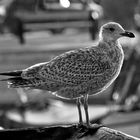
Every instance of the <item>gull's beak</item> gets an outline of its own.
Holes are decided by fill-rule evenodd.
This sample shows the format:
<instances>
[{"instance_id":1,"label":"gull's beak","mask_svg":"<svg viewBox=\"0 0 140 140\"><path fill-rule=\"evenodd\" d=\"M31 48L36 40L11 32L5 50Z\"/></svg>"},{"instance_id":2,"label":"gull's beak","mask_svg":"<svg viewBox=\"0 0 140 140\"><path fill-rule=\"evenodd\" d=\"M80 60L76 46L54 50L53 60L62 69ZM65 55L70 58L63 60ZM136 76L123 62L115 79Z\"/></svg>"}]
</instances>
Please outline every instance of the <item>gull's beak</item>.
<instances>
[{"instance_id":1,"label":"gull's beak","mask_svg":"<svg viewBox=\"0 0 140 140\"><path fill-rule=\"evenodd\" d=\"M126 31L125 32L120 34L123 36L130 37L130 38L134 38L135 36L132 32Z\"/></svg>"}]
</instances>

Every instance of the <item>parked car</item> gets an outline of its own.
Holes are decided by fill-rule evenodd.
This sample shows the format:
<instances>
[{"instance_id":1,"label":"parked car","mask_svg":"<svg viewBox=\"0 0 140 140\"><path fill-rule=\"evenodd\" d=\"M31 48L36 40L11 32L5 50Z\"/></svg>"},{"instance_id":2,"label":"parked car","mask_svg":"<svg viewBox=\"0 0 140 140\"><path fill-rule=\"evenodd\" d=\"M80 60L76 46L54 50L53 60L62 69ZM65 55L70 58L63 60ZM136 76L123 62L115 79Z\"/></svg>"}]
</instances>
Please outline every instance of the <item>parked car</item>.
<instances>
[{"instance_id":1,"label":"parked car","mask_svg":"<svg viewBox=\"0 0 140 140\"><path fill-rule=\"evenodd\" d=\"M53 33L60 33L64 30L68 28L77 28L75 29L84 28L88 28L92 39L95 39L96 35L98 31L98 21L100 17L99 9L98 11L97 8L94 8L96 4L94 3L83 2L83 0L47 0L35 1L31 3L31 1L27 3L26 0L15 0L14 1L7 9L7 16L6 20L5 25L9 25L8 26L13 33L14 33L16 29L16 33L18 36L17 31L19 30L23 32L24 34L24 31L32 31L45 30L49 30ZM15 26L15 25L17 25L17 30ZM21 30L21 27L25 29ZM23 5L25 4L29 6L27 6ZM11 19L14 18L14 20ZM20 1L21 1L21 5L20 2ZM18 4L15 3L17 2Z\"/></svg>"}]
</instances>

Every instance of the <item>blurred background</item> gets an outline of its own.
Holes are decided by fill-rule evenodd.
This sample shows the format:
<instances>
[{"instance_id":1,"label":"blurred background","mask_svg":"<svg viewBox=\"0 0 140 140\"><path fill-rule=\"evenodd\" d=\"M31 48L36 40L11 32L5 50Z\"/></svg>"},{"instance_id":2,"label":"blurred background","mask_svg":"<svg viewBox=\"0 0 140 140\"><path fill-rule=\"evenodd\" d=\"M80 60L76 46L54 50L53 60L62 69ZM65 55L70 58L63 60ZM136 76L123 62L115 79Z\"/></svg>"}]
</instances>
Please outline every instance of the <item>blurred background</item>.
<instances>
[{"instance_id":1,"label":"blurred background","mask_svg":"<svg viewBox=\"0 0 140 140\"><path fill-rule=\"evenodd\" d=\"M135 39L130 39L124 38L120 40L125 52L125 59L121 73L115 82L103 94L99 94L94 96L90 96L89 101L89 111L91 122L101 123L109 127L122 131L126 133L140 138L140 57L140 0L59 0L0 0L0 72L7 71L24 69L34 64L46 61L48 61L54 57L64 52L74 49L94 45L98 40L98 32L101 25L109 21L115 21L121 24L126 30L130 30L135 33L136 37ZM78 122L78 112L76 106L75 101L62 100L45 91L37 90L24 90L8 89L6 83L0 82L0 126L5 129L8 128L20 128L32 126L42 126L58 124L68 124Z\"/></svg>"}]
</instances>

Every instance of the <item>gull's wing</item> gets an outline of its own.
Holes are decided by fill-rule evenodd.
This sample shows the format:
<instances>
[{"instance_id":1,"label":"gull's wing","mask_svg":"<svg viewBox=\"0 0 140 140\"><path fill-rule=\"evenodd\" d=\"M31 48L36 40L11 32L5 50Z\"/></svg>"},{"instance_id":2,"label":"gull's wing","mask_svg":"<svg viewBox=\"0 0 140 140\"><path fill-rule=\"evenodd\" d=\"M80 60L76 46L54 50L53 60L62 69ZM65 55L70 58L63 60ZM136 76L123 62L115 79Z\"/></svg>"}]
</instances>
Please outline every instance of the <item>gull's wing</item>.
<instances>
[{"instance_id":1,"label":"gull's wing","mask_svg":"<svg viewBox=\"0 0 140 140\"><path fill-rule=\"evenodd\" d=\"M50 61L46 63L38 64L40 65L35 65L25 70L24 71L22 75L24 76L22 77L27 79L34 78L45 79L45 82L50 82L68 84L79 84L83 82L87 81L105 73L107 71L106 70L110 69L111 65L110 65L109 61L107 61L108 58L106 54L98 48L96 47L91 47L93 48L88 48L71 51L63 54L56 57Z\"/></svg>"},{"instance_id":2,"label":"gull's wing","mask_svg":"<svg viewBox=\"0 0 140 140\"><path fill-rule=\"evenodd\" d=\"M21 74L21 77L24 79L29 79L36 78L40 78L41 74L40 76L40 72L43 66L44 67L46 65L48 65L48 62L42 62L44 63L39 63L29 67L28 68L23 70Z\"/></svg>"}]
</instances>

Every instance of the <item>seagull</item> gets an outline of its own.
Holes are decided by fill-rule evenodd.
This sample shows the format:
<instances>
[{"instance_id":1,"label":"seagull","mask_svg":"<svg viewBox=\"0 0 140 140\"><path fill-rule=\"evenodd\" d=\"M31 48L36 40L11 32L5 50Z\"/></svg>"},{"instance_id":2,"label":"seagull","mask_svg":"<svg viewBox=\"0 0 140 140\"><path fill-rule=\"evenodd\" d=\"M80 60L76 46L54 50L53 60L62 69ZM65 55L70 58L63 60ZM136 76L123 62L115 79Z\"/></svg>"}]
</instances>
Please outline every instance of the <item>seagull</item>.
<instances>
[{"instance_id":1,"label":"seagull","mask_svg":"<svg viewBox=\"0 0 140 140\"><path fill-rule=\"evenodd\" d=\"M72 100L76 100L76 103L78 108L79 120L79 124L83 124L81 108L82 103L84 108L86 119L86 126L88 127L92 126L90 124L88 109L88 96L103 92L106 88L110 86L119 74L124 60L124 55L122 47L118 39L125 36L126 37L133 38L136 36L131 32L125 31L121 25L115 22L109 22L101 26L99 33L99 40L97 45L78 49L66 52L54 58L47 62L39 63L22 70L18 70L0 73L0 75L7 76L12 76L6 79L2 79L2 81L7 81L10 88L23 88L40 89L48 91L57 96L61 98Z\"/></svg>"}]
</instances>

